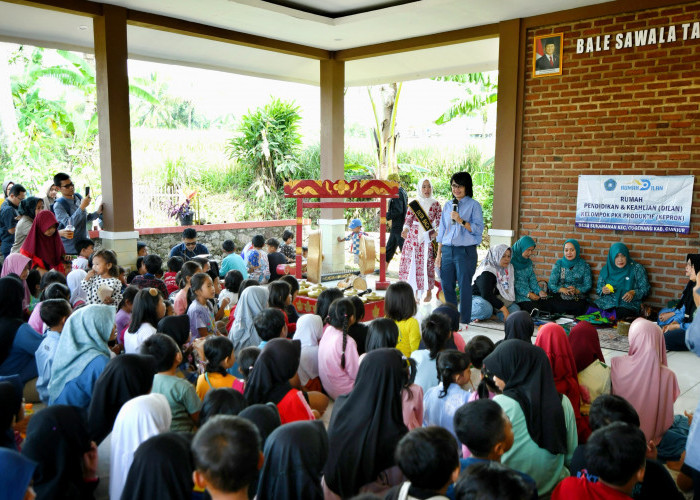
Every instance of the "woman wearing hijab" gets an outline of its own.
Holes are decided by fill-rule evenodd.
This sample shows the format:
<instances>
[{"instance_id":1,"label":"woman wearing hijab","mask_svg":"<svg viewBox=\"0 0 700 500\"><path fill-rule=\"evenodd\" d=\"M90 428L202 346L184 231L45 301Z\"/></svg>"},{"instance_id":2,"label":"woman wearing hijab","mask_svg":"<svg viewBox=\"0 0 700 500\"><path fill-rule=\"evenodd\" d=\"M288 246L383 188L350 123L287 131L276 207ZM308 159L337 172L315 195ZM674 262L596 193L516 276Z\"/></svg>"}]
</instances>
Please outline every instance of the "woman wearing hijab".
<instances>
[{"instance_id":1,"label":"woman wearing hijab","mask_svg":"<svg viewBox=\"0 0 700 500\"><path fill-rule=\"evenodd\" d=\"M23 314L22 303L24 292L21 281L13 276L0 277L0 376L18 375L22 384L26 385L31 382L25 389L28 401L38 402L39 398L35 388L36 380L38 373L35 357L35 353L43 339L36 331L23 321ZM11 254L5 262L11 257L17 254Z\"/></svg>"},{"instance_id":2,"label":"woman wearing hijab","mask_svg":"<svg viewBox=\"0 0 700 500\"><path fill-rule=\"evenodd\" d=\"M192 475L195 467L190 447L192 436L188 434L167 432L152 437L143 442L137 449L133 456L133 461L128 473L122 495L124 499L175 500L192 500L194 486Z\"/></svg>"},{"instance_id":3,"label":"woman wearing hijab","mask_svg":"<svg viewBox=\"0 0 700 500\"><path fill-rule=\"evenodd\" d=\"M590 267L581 257L580 245L576 239L566 239L563 249L564 256L556 261L551 273L548 284L550 291L555 295L549 304L549 311L576 316L584 314L588 308L588 303L585 297L592 287L592 277Z\"/></svg>"},{"instance_id":4,"label":"woman wearing hijab","mask_svg":"<svg viewBox=\"0 0 700 500\"><path fill-rule=\"evenodd\" d=\"M418 299L423 292L425 292L425 302L429 302L432 298L432 290L435 285L435 256L432 250L431 241L435 239L442 211L440 204L433 196L433 187L430 179L422 178L416 186L417 194L416 200L422 209L421 215L427 216L419 219L411 206L409 205L401 235L405 240L401 255L399 274L399 280L405 281L412 285ZM426 230L421 219L432 226Z\"/></svg>"},{"instance_id":5,"label":"woman wearing hijab","mask_svg":"<svg viewBox=\"0 0 700 500\"><path fill-rule=\"evenodd\" d=\"M31 259L21 254L9 254L2 264L2 270L0 273L0 277L4 277L13 274L19 278L23 286L23 292L21 293L23 310L27 309L31 300L31 296L29 288L26 282L27 277L31 268Z\"/></svg>"},{"instance_id":6,"label":"woman wearing hijab","mask_svg":"<svg viewBox=\"0 0 700 500\"><path fill-rule=\"evenodd\" d=\"M628 248L622 243L614 243L610 248L606 262L599 275L596 290L599 297L595 302L596 306L608 312L614 311L617 319L638 316L642 300L648 293L650 289L646 272L643 266L631 259Z\"/></svg>"},{"instance_id":7,"label":"woman wearing hijab","mask_svg":"<svg viewBox=\"0 0 700 500\"><path fill-rule=\"evenodd\" d=\"M506 245L500 244L488 250L487 254L478 267L474 275L472 293L472 319L476 321L490 319L495 315L504 322L510 314L520 309L515 302L514 271L511 261L512 250Z\"/></svg>"},{"instance_id":8,"label":"woman wearing hijab","mask_svg":"<svg viewBox=\"0 0 700 500\"><path fill-rule=\"evenodd\" d=\"M257 500L275 500L284 498L291 500L323 500L323 490L321 486L321 478L328 453L328 435L322 422L293 422L274 431L265 445L263 454L265 458L258 483Z\"/></svg>"},{"instance_id":9,"label":"woman wearing hijab","mask_svg":"<svg viewBox=\"0 0 700 500\"><path fill-rule=\"evenodd\" d=\"M32 226L25 240L20 249L20 253L30 258L35 266L41 271L45 272L51 269L55 269L64 273L64 258L66 253L60 236L58 232L58 222L54 214L51 211L45 210L36 215Z\"/></svg>"},{"instance_id":10,"label":"woman wearing hijab","mask_svg":"<svg viewBox=\"0 0 700 500\"><path fill-rule=\"evenodd\" d=\"M511 262L513 266L515 274L514 284L515 292L515 300L519 307L524 310L530 312L535 308L542 310L547 306L540 299L547 297L547 293L540 288L534 269L533 262L530 258L536 246L534 239L529 236L522 236L512 247L512 253Z\"/></svg>"},{"instance_id":11,"label":"woman wearing hijab","mask_svg":"<svg viewBox=\"0 0 700 500\"><path fill-rule=\"evenodd\" d=\"M96 382L88 410L88 425L90 436L98 445L111 433L114 422L123 404L135 397L150 393L155 373L155 360L150 356L145 356L134 354L125 354L110 360Z\"/></svg>"},{"instance_id":12,"label":"woman wearing hijab","mask_svg":"<svg viewBox=\"0 0 700 500\"><path fill-rule=\"evenodd\" d=\"M190 322L189 317L186 313L182 315L168 316L162 318L158 323L157 331L172 337L181 349L189 341L190 331Z\"/></svg>"},{"instance_id":13,"label":"woman wearing hijab","mask_svg":"<svg viewBox=\"0 0 700 500\"><path fill-rule=\"evenodd\" d=\"M504 328L505 334L504 340L516 339L531 343L535 325L529 313L525 311L516 311L506 319Z\"/></svg>"},{"instance_id":14,"label":"woman wearing hijab","mask_svg":"<svg viewBox=\"0 0 700 500\"><path fill-rule=\"evenodd\" d=\"M320 387L318 360L318 345L323 332L323 321L319 316L312 314L307 314L301 316L297 322L297 327L293 339L301 342L301 354L298 372L299 377L302 387ZM313 380L318 380L317 385Z\"/></svg>"},{"instance_id":15,"label":"woman wearing hijab","mask_svg":"<svg viewBox=\"0 0 700 500\"><path fill-rule=\"evenodd\" d=\"M569 341L578 373L582 372L596 360L605 363L605 359L601 350L599 338L596 328L591 324L585 321L581 321L571 329L568 339Z\"/></svg>"},{"instance_id":16,"label":"woman wearing hijab","mask_svg":"<svg viewBox=\"0 0 700 500\"><path fill-rule=\"evenodd\" d=\"M42 199L44 203L44 209L53 211L53 206L56 200L59 189L58 187L54 185L53 180L48 180L43 186L41 192L44 195Z\"/></svg>"},{"instance_id":17,"label":"woman wearing hijab","mask_svg":"<svg viewBox=\"0 0 700 500\"><path fill-rule=\"evenodd\" d=\"M577 431L574 411L568 398L562 397L557 393L550 364L542 348L513 339L505 341L483 360L483 367L502 392L493 398L503 409L511 421L514 438L513 447L502 456L501 462L514 469L529 475L536 481L538 492L542 495L550 492L559 481L570 474L566 467L577 445Z\"/></svg>"},{"instance_id":18,"label":"woman wearing hijab","mask_svg":"<svg viewBox=\"0 0 700 500\"><path fill-rule=\"evenodd\" d=\"M68 404L87 409L90 403L95 383L111 358L107 342L116 338L115 315L115 308L107 305L90 305L75 311L67 320L62 331L53 362L51 377L48 388L50 398L48 404Z\"/></svg>"},{"instance_id":19,"label":"woman wearing hijab","mask_svg":"<svg viewBox=\"0 0 700 500\"><path fill-rule=\"evenodd\" d=\"M80 409L72 406L59 405L46 408L33 415L27 427L27 436L22 449L22 454L39 464L34 479L34 488L40 500L87 500L93 498L93 493L99 483L96 472L97 460L96 448L89 438L84 417Z\"/></svg>"},{"instance_id":20,"label":"woman wearing hijab","mask_svg":"<svg viewBox=\"0 0 700 500\"><path fill-rule=\"evenodd\" d=\"M0 489L3 493L4 500L26 500L35 498L35 493L31 483L33 475L37 465L35 462L23 456L16 451L5 448L0 448L0 469L3 473L0 476Z\"/></svg>"},{"instance_id":21,"label":"woman wearing hijab","mask_svg":"<svg viewBox=\"0 0 700 500\"><path fill-rule=\"evenodd\" d=\"M686 337L686 332L692 323L697 306L694 297L694 289L697 285L697 276L700 271L700 254L688 254L686 258L685 273L689 280L679 300L674 308L669 308L663 309L659 312L658 323L662 328L665 337L666 347L668 351L686 351L688 348L685 341Z\"/></svg>"},{"instance_id":22,"label":"woman wearing hijab","mask_svg":"<svg viewBox=\"0 0 700 500\"><path fill-rule=\"evenodd\" d=\"M31 196L33 197L28 197L21 201L18 211L20 218L15 229L15 236L13 245L11 249L11 253L18 253L33 224L35 216L44 209L44 204L43 199Z\"/></svg>"},{"instance_id":23,"label":"woman wearing hijab","mask_svg":"<svg viewBox=\"0 0 700 500\"><path fill-rule=\"evenodd\" d=\"M265 446L268 437L281 425L281 421L278 409L275 405L271 403L265 404L255 404L247 407L238 414L241 418L245 418L254 424L260 433L261 441L261 446Z\"/></svg>"},{"instance_id":24,"label":"woman wearing hijab","mask_svg":"<svg viewBox=\"0 0 700 500\"><path fill-rule=\"evenodd\" d=\"M126 402L119 412L114 424L111 452L110 471L110 486L109 490L111 499L120 499L136 451L143 442L152 437L168 431L171 423L171 411L167 399L162 394L152 393L147 395L139 396Z\"/></svg>"},{"instance_id":25,"label":"woman wearing hijab","mask_svg":"<svg viewBox=\"0 0 700 500\"><path fill-rule=\"evenodd\" d=\"M360 365L354 388L350 393L341 396L336 400L329 427L329 456L324 469L324 491L326 498L349 497L368 491L379 494L400 483L403 478L396 466L394 452L399 441L408 431L403 421L401 391L404 381L405 362L399 350L387 348L381 348L368 353Z\"/></svg>"},{"instance_id":26,"label":"woman wearing hijab","mask_svg":"<svg viewBox=\"0 0 700 500\"><path fill-rule=\"evenodd\" d=\"M235 319L229 335L234 345L234 350L237 356L241 349L251 346L257 347L260 344L261 340L256 331L254 324L254 319L257 314L267 307L268 297L268 291L266 287L256 286L250 286L243 291L236 306Z\"/></svg>"},{"instance_id":27,"label":"woman wearing hijab","mask_svg":"<svg viewBox=\"0 0 700 500\"><path fill-rule=\"evenodd\" d=\"M674 372L668 368L664 340L658 325L642 318L638 318L631 324L629 332L629 342L630 346L628 355L613 358L610 363L611 369L612 393L626 399L638 412L640 419L640 426L647 440L652 440L658 445L666 432L674 422L673 404L681 392Z\"/></svg>"},{"instance_id":28,"label":"woman wearing hijab","mask_svg":"<svg viewBox=\"0 0 700 500\"><path fill-rule=\"evenodd\" d=\"M681 476L686 475L692 480L694 492L694 498L700 498L700 418L694 418L690 428L686 448L685 462L681 470ZM694 414L700 417L700 402L699 402Z\"/></svg>"},{"instance_id":29,"label":"woman wearing hijab","mask_svg":"<svg viewBox=\"0 0 700 500\"><path fill-rule=\"evenodd\" d=\"M270 402L277 406L282 424L299 420L314 420L314 415L310 406L301 391L292 387L290 381L297 373L301 351L301 342L280 338L269 340L264 347L254 366L245 386L244 394L249 405L262 404Z\"/></svg>"},{"instance_id":30,"label":"woman wearing hijab","mask_svg":"<svg viewBox=\"0 0 700 500\"><path fill-rule=\"evenodd\" d=\"M580 411L581 399L581 393L575 359L569 342L563 327L555 323L548 323L539 328L535 345L543 349L549 359L554 377L555 386L558 393L568 397L575 414L579 445L585 443L591 433L588 418L583 416Z\"/></svg>"}]
</instances>

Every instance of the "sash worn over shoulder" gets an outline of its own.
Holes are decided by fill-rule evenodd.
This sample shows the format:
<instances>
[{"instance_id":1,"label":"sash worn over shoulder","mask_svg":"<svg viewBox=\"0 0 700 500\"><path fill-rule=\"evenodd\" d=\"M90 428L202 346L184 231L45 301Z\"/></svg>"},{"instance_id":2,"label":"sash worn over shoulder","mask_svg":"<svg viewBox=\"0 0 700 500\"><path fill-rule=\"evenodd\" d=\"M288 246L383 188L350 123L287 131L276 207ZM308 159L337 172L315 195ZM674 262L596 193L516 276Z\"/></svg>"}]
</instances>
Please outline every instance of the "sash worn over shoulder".
<instances>
[{"instance_id":1,"label":"sash worn over shoulder","mask_svg":"<svg viewBox=\"0 0 700 500\"><path fill-rule=\"evenodd\" d=\"M414 200L409 203L409 207L414 213L419 222L425 231L428 232L434 229L430 220L423 208L417 200ZM438 244L435 240L431 240L432 249L433 253L433 257L437 256L438 252Z\"/></svg>"}]
</instances>

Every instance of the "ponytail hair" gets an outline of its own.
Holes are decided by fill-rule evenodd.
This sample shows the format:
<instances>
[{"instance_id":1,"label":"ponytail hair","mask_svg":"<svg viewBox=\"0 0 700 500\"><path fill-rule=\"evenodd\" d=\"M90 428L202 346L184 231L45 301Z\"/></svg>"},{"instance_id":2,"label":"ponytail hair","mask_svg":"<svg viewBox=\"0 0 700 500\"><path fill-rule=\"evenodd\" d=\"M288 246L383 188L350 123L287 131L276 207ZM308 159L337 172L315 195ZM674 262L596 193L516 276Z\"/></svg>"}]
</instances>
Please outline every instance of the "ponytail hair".
<instances>
[{"instance_id":1,"label":"ponytail hair","mask_svg":"<svg viewBox=\"0 0 700 500\"><path fill-rule=\"evenodd\" d=\"M335 328L342 331L342 344L341 367L344 371L346 362L345 352L347 343L348 329L350 325L350 318L355 316L355 310L352 301L348 298L343 298L335 301L331 304L328 315L329 317L329 324Z\"/></svg>"},{"instance_id":2,"label":"ponytail hair","mask_svg":"<svg viewBox=\"0 0 700 500\"><path fill-rule=\"evenodd\" d=\"M436 364L439 380L442 384L442 390L438 396L440 398L444 398L447 394L448 388L453 382L453 377L458 374L463 372L469 367L470 363L468 355L456 350L444 350L437 354Z\"/></svg>"},{"instance_id":3,"label":"ponytail hair","mask_svg":"<svg viewBox=\"0 0 700 500\"><path fill-rule=\"evenodd\" d=\"M415 382L417 371L417 365L416 361L412 358L408 358L402 357L405 362L403 377L403 382L402 389L406 390L407 395L407 399L410 400L413 398L413 394L409 387Z\"/></svg>"},{"instance_id":4,"label":"ponytail hair","mask_svg":"<svg viewBox=\"0 0 700 500\"><path fill-rule=\"evenodd\" d=\"M444 347L452 332L450 321L448 317L440 313L433 313L425 318L421 326L421 335L424 342L429 351L429 359L434 360L438 354Z\"/></svg>"},{"instance_id":5,"label":"ponytail hair","mask_svg":"<svg viewBox=\"0 0 700 500\"><path fill-rule=\"evenodd\" d=\"M477 387L477 399L489 399L489 392L496 394L501 394L500 390L496 385L493 379L491 374L489 373L482 367L481 371L482 375L482 379Z\"/></svg>"}]
</instances>

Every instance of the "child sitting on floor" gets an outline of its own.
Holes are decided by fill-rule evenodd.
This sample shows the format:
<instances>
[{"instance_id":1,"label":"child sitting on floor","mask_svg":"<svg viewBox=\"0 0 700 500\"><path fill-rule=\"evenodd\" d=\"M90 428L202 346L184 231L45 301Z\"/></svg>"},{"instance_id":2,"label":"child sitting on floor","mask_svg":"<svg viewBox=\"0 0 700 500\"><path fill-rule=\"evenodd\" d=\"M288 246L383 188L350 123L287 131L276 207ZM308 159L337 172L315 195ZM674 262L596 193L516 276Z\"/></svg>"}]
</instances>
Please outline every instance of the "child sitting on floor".
<instances>
[{"instance_id":1,"label":"child sitting on floor","mask_svg":"<svg viewBox=\"0 0 700 500\"><path fill-rule=\"evenodd\" d=\"M174 293L178 291L178 287L176 278L177 274L183 267L184 261L182 257L176 256L168 258L167 265L168 270L163 276L163 280L165 283L169 297Z\"/></svg>"},{"instance_id":2,"label":"child sitting on floor","mask_svg":"<svg viewBox=\"0 0 700 500\"><path fill-rule=\"evenodd\" d=\"M256 315L254 319L254 327L261 341L258 347L262 349L267 342L275 338L287 338L287 328L285 322L284 314L279 309L268 307Z\"/></svg>"},{"instance_id":3,"label":"child sitting on floor","mask_svg":"<svg viewBox=\"0 0 700 500\"><path fill-rule=\"evenodd\" d=\"M446 492L448 487L456 480L459 474L459 462L456 450L457 444L455 438L444 428L435 426L414 429L404 436L398 443L395 453L395 459L402 473L409 480L390 489L384 498L388 500L401 500L409 498L429 498L435 500L447 500Z\"/></svg>"},{"instance_id":4,"label":"child sitting on floor","mask_svg":"<svg viewBox=\"0 0 700 500\"><path fill-rule=\"evenodd\" d=\"M491 461L500 462L503 454L510 450L514 442L514 436L511 423L501 407L495 402L488 399L482 399L461 406L455 413L453 422L455 431L459 439L469 451L470 457L460 459L460 470L463 471L474 464ZM533 492L531 498L535 500L538 498L535 480L526 474L518 472Z\"/></svg>"},{"instance_id":5,"label":"child sitting on floor","mask_svg":"<svg viewBox=\"0 0 700 500\"><path fill-rule=\"evenodd\" d=\"M72 270L79 269L83 270L87 272L89 269L89 260L94 250L94 242L90 239L80 239L75 244L76 252L78 253L77 257L73 260L72 265Z\"/></svg>"},{"instance_id":6,"label":"child sitting on floor","mask_svg":"<svg viewBox=\"0 0 700 500\"><path fill-rule=\"evenodd\" d=\"M203 350L206 361L205 373L201 374L197 381L196 387L197 395L203 400L210 389L223 388L232 388L237 379L226 371L233 366L236 358L233 352L233 343L226 337L214 336L206 339L204 343Z\"/></svg>"},{"instance_id":7,"label":"child sitting on floor","mask_svg":"<svg viewBox=\"0 0 700 500\"><path fill-rule=\"evenodd\" d=\"M214 298L215 292L213 282L208 274L202 272L194 275L191 280L191 292L194 296L194 300L191 303L187 311L190 321L191 340L207 336L216 333L214 326L215 322L213 311L208 306L208 300ZM225 299L222 307L226 307L227 303Z\"/></svg>"},{"instance_id":8,"label":"child sitting on floor","mask_svg":"<svg viewBox=\"0 0 700 500\"><path fill-rule=\"evenodd\" d=\"M257 480L258 473L263 463L263 456L261 450L261 441L259 433L253 424L240 417L225 415L217 415L207 422L196 435L192 443L195 468L193 475L195 486L200 489L206 489L214 500L226 498L248 498L248 485Z\"/></svg>"},{"instance_id":9,"label":"child sitting on floor","mask_svg":"<svg viewBox=\"0 0 700 500\"><path fill-rule=\"evenodd\" d=\"M65 323L72 311L69 302L64 299L49 299L42 302L42 306L40 311L41 319L48 328L44 333L44 338L35 353L36 362L38 370L38 377L36 383L36 389L43 403L47 404L49 400L48 386L51 374L51 368L61 332Z\"/></svg>"},{"instance_id":10,"label":"child sitting on floor","mask_svg":"<svg viewBox=\"0 0 700 500\"><path fill-rule=\"evenodd\" d=\"M159 393L166 397L171 408L172 418L170 429L173 432L192 432L197 424L200 409L202 404L193 386L186 380L175 375L183 358L182 354L176 342L168 335L157 333L145 340L140 349L141 354L154 356L156 363L157 372L153 380L152 393Z\"/></svg>"},{"instance_id":11,"label":"child sitting on floor","mask_svg":"<svg viewBox=\"0 0 700 500\"><path fill-rule=\"evenodd\" d=\"M238 363L239 365L238 370L242 377L243 378L238 378L232 387L243 395L245 386L255 363L261 352L260 348L252 346L243 349L239 352L238 359Z\"/></svg>"},{"instance_id":12,"label":"child sitting on floor","mask_svg":"<svg viewBox=\"0 0 700 500\"><path fill-rule=\"evenodd\" d=\"M472 392L464 390L461 386L469 381L470 372L468 355L455 350L445 350L438 354L436 363L439 381L438 385L427 390L424 397L424 426L437 425L445 428L456 437L453 421L456 410L468 401Z\"/></svg>"},{"instance_id":13,"label":"child sitting on floor","mask_svg":"<svg viewBox=\"0 0 700 500\"><path fill-rule=\"evenodd\" d=\"M279 310L283 313L288 335L291 339L296 330L296 323L291 323L287 315L286 310L287 306L291 304L291 286L287 283L283 281L278 281L270 284L268 288L269 293L268 300L268 306Z\"/></svg>"},{"instance_id":14,"label":"child sitting on floor","mask_svg":"<svg viewBox=\"0 0 700 500\"><path fill-rule=\"evenodd\" d=\"M632 497L636 485L644 479L647 446L645 436L640 428L623 422L615 422L592 433L586 445L586 461L589 468L577 477L568 477L559 483L552 494L552 500L602 499L621 500Z\"/></svg>"}]
</instances>

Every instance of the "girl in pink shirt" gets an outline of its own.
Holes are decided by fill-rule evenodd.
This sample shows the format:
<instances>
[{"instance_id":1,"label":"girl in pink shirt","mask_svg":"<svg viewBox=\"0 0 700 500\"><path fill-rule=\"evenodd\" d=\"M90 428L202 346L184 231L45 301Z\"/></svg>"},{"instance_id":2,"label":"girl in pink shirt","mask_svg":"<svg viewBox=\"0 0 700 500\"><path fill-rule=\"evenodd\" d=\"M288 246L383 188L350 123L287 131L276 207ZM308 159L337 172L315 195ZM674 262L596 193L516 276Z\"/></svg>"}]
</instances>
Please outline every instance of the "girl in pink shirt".
<instances>
[{"instance_id":1,"label":"girl in pink shirt","mask_svg":"<svg viewBox=\"0 0 700 500\"><path fill-rule=\"evenodd\" d=\"M349 393L353 388L359 365L359 358L355 341L347 334L347 330L355 322L355 313L352 301L348 298L343 298L332 303L329 312L329 324L320 340L318 353L319 361L319 375L322 385L329 396L334 399L341 395Z\"/></svg>"}]
</instances>

